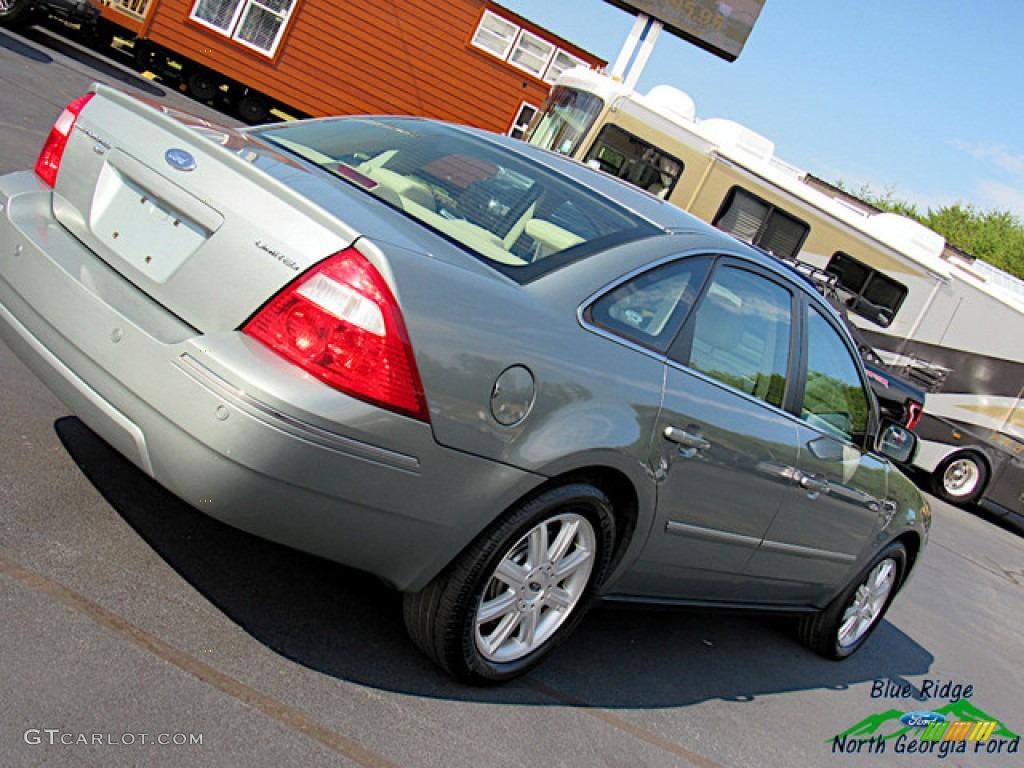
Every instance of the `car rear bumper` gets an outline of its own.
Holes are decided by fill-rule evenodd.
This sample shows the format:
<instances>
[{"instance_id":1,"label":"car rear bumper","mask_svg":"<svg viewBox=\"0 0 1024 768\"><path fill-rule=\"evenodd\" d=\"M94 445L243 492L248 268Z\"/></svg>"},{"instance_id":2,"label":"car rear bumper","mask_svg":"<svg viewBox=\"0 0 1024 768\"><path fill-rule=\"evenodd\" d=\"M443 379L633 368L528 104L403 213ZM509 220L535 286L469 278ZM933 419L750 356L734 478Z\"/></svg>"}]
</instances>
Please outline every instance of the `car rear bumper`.
<instances>
[{"instance_id":1,"label":"car rear bumper","mask_svg":"<svg viewBox=\"0 0 1024 768\"><path fill-rule=\"evenodd\" d=\"M398 589L420 589L504 508L542 481L541 477L437 445L429 425L351 399L308 377L237 331L203 335L164 311L87 250L52 219L49 191L31 173L0 177L0 336L49 388L90 427L136 465L190 505L219 520L263 537L376 574Z\"/></svg>"}]
</instances>

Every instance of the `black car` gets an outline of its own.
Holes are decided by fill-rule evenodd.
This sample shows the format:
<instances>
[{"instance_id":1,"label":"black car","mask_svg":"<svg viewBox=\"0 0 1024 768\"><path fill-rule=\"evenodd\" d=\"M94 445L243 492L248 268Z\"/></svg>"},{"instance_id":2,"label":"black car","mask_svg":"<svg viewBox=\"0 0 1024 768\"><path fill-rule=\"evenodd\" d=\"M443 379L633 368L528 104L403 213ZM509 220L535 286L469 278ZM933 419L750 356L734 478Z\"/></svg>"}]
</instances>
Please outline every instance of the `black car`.
<instances>
[{"instance_id":1,"label":"black car","mask_svg":"<svg viewBox=\"0 0 1024 768\"><path fill-rule=\"evenodd\" d=\"M865 370L883 416L912 430L918 425L924 412L925 392L913 383L895 373L884 361L878 353L866 340L858 327L850 321L847 307L836 289L836 276L832 273L817 268L810 264L793 259L778 259L815 286L826 299L847 328L857 345Z\"/></svg>"},{"instance_id":2,"label":"black car","mask_svg":"<svg viewBox=\"0 0 1024 768\"><path fill-rule=\"evenodd\" d=\"M100 11L94 0L0 0L0 24L10 26L21 24L28 24L48 16L53 16L70 23L81 24L88 26L95 24L100 16Z\"/></svg>"}]
</instances>

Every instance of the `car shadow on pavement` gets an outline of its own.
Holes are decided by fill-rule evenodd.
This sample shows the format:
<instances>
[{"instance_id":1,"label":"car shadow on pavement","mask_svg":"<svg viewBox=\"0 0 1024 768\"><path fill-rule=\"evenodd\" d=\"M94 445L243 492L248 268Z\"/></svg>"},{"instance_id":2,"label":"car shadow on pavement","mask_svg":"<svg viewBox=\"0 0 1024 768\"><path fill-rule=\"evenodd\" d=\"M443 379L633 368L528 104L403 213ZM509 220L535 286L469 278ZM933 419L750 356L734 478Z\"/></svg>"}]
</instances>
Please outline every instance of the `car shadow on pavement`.
<instances>
[{"instance_id":1,"label":"car shadow on pavement","mask_svg":"<svg viewBox=\"0 0 1024 768\"><path fill-rule=\"evenodd\" d=\"M102 55L74 42L60 33L51 31L44 26L36 26L17 30L16 34L0 28L0 46L18 55L43 63L50 63L55 60L45 50L52 51L84 64L110 81L116 81L133 89L137 92L154 97L164 97L167 91L138 74ZM35 44L30 46L26 41Z\"/></svg>"},{"instance_id":2,"label":"car shadow on pavement","mask_svg":"<svg viewBox=\"0 0 1024 768\"><path fill-rule=\"evenodd\" d=\"M796 642L789 620L776 617L685 612L599 606L568 641L527 677L498 688L470 688L451 681L415 649L403 630L400 596L369 575L249 535L209 518L170 494L113 450L74 416L56 421L55 432L82 472L120 516L188 583L251 636L280 655L321 673L363 685L417 696L538 706L565 705L622 708L681 706L711 699L750 701L762 695L805 689L840 689L884 677L896 681L927 674L934 659L929 652L886 621L857 656L841 664L819 658Z\"/></svg>"}]
</instances>

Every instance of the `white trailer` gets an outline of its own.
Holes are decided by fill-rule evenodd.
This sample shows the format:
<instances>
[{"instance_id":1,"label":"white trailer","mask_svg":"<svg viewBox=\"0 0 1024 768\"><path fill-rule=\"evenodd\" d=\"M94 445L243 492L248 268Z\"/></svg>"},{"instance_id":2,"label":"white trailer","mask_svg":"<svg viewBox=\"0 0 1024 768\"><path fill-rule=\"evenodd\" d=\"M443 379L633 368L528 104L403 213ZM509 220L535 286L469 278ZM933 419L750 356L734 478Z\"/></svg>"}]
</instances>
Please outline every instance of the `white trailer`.
<instances>
[{"instance_id":1,"label":"white trailer","mask_svg":"<svg viewBox=\"0 0 1024 768\"><path fill-rule=\"evenodd\" d=\"M923 440L915 465L931 476L934 490L949 501L984 503L1000 513L1024 513L1024 282L947 244L939 234L908 218L880 210L775 157L774 142L735 122L718 118L698 120L693 99L672 86L658 86L642 95L606 74L576 69L563 73L529 128L525 140L572 156L640 186L711 223L782 258L802 260L835 275L851 317L894 370L917 382L927 393L925 416L916 429Z\"/></svg>"}]
</instances>

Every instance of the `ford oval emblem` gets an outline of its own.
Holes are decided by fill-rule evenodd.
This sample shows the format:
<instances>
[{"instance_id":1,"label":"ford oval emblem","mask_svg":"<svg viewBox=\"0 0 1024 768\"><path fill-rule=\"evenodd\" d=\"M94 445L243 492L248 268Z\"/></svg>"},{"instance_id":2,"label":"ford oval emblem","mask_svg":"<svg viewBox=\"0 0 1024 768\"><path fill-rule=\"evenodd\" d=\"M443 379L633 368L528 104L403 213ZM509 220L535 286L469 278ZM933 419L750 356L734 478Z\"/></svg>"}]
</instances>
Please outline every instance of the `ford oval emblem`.
<instances>
[{"instance_id":1,"label":"ford oval emblem","mask_svg":"<svg viewBox=\"0 0 1024 768\"><path fill-rule=\"evenodd\" d=\"M946 722L945 715L930 711L917 711L908 713L900 717L900 722L906 726L916 728L923 728L934 722Z\"/></svg>"},{"instance_id":2,"label":"ford oval emblem","mask_svg":"<svg viewBox=\"0 0 1024 768\"><path fill-rule=\"evenodd\" d=\"M174 169L187 172L194 170L197 166L196 161L193 155L185 150L177 148L173 148L166 151L165 156L166 162Z\"/></svg>"}]
</instances>

